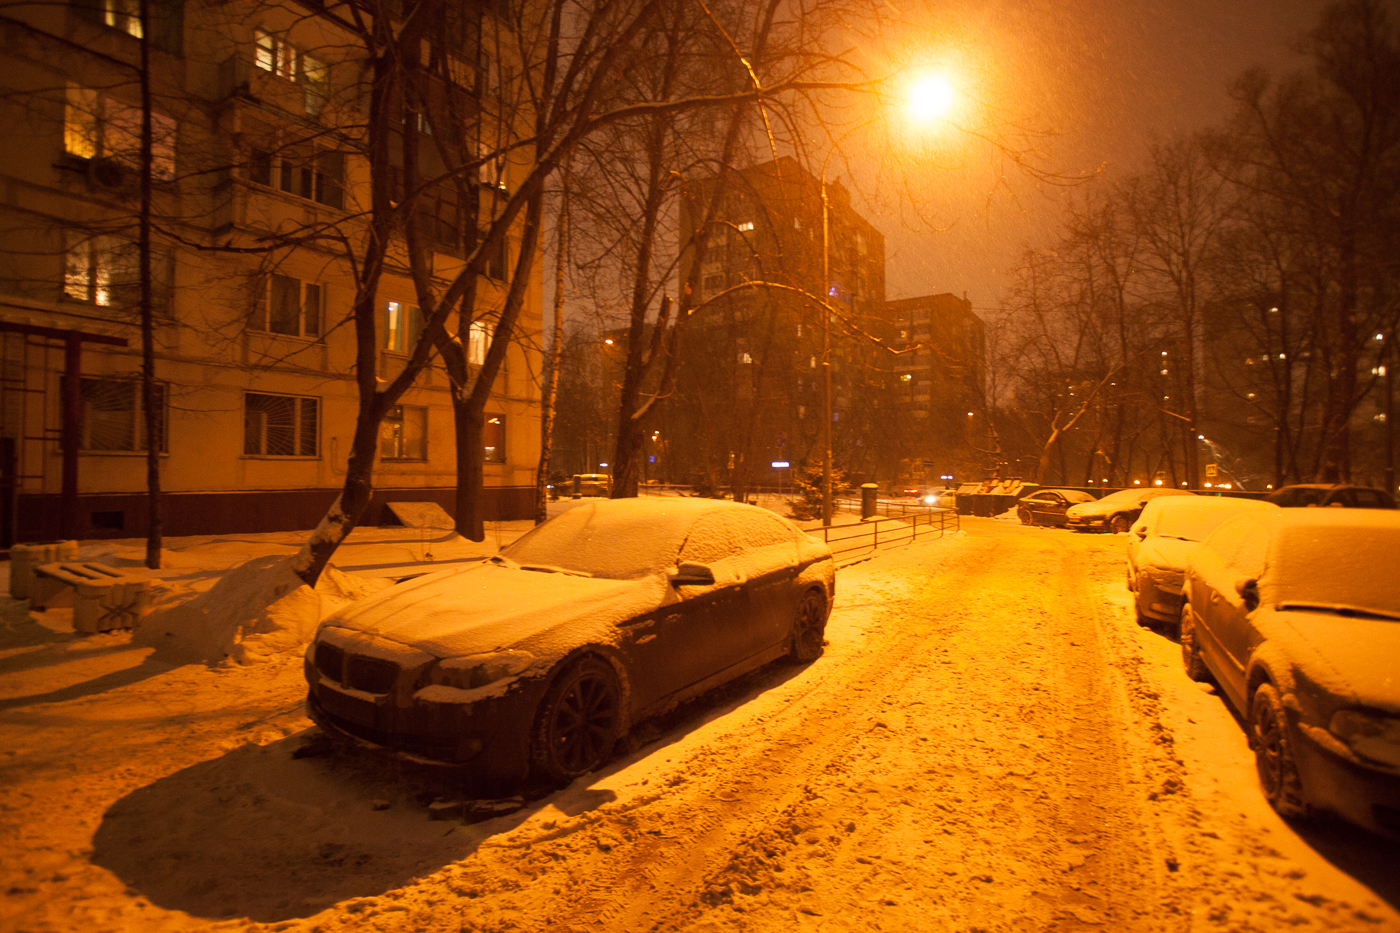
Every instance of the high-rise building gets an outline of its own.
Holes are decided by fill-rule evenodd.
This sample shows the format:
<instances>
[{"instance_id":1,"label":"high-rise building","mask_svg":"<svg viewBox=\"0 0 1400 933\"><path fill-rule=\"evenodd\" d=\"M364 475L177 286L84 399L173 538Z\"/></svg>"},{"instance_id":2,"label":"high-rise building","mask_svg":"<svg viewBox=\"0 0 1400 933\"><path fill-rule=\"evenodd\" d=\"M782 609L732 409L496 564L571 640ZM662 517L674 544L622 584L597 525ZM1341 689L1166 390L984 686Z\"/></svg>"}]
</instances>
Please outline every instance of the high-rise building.
<instances>
[{"instance_id":1,"label":"high-rise building","mask_svg":"<svg viewBox=\"0 0 1400 933\"><path fill-rule=\"evenodd\" d=\"M889 301L889 315L901 341L917 348L900 356L894 367L901 409L906 419L909 465L905 472L912 479L934 481L945 475L965 475L976 472L983 456L976 450L986 437L984 381L985 365L985 327L967 299L947 293Z\"/></svg>"},{"instance_id":2,"label":"high-rise building","mask_svg":"<svg viewBox=\"0 0 1400 933\"><path fill-rule=\"evenodd\" d=\"M821 428L824 417L832 419L835 459L839 468L870 473L880 469L880 435L893 413L880 407L892 374L892 359L876 344L889 336L884 290L884 236L852 208L848 191L838 182L827 183L824 213L822 182L788 157L725 175L722 200L703 265L697 311L688 324L676 393L664 410L661 429L669 434L673 470L719 488L777 485L799 466L819 464L823 457ZM720 180L712 179L695 186L681 221L684 243ZM833 386L830 414L824 410L822 363L828 343ZM824 311L821 296L836 310Z\"/></svg>"}]
</instances>

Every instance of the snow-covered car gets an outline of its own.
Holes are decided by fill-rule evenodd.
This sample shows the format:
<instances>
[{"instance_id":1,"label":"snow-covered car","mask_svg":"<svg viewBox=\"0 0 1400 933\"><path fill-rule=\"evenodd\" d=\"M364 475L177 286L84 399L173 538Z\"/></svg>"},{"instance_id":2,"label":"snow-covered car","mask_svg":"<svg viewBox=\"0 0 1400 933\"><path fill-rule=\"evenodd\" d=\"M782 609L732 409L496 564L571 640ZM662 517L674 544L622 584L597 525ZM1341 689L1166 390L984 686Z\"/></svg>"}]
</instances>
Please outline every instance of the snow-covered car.
<instances>
[{"instance_id":1,"label":"snow-covered car","mask_svg":"<svg viewBox=\"0 0 1400 933\"><path fill-rule=\"evenodd\" d=\"M765 509L721 500L669 497L586 502L542 524L486 561L413 579L333 614L321 624L305 655L308 713L325 731L431 762L468 765L474 774L497 781L516 781L531 773L546 781L563 782L600 766L632 724L785 655L803 662L819 657L835 587L834 563L828 546Z\"/></svg>"},{"instance_id":2,"label":"snow-covered car","mask_svg":"<svg viewBox=\"0 0 1400 933\"><path fill-rule=\"evenodd\" d=\"M1393 498L1386 492L1368 487L1339 484L1296 484L1282 487L1266 497L1268 501L1285 508L1317 506L1322 507L1373 508L1396 509L1396 504Z\"/></svg>"},{"instance_id":3,"label":"snow-covered car","mask_svg":"<svg viewBox=\"0 0 1400 933\"><path fill-rule=\"evenodd\" d=\"M1016 507L1017 516L1022 524L1031 525L1046 525L1065 526L1067 509L1077 504L1090 503L1095 501L1091 495L1080 490L1064 489L1040 489L1018 500Z\"/></svg>"},{"instance_id":4,"label":"snow-covered car","mask_svg":"<svg viewBox=\"0 0 1400 933\"><path fill-rule=\"evenodd\" d=\"M1140 489L1129 488L1105 496L1094 501L1073 506L1066 512L1066 526L1072 530L1108 530L1118 533L1127 532L1140 515L1146 503L1156 498L1172 496L1189 496L1194 494L1184 490L1164 488Z\"/></svg>"},{"instance_id":5,"label":"snow-covered car","mask_svg":"<svg viewBox=\"0 0 1400 933\"><path fill-rule=\"evenodd\" d=\"M1331 811L1372 830L1400 838L1400 597L1400 582L1391 574L1400 561L1400 511L1354 509L1278 509L1271 512L1243 514L1224 523L1199 547L1188 565L1181 622L1181 653L1187 674L1198 681L1213 676L1246 722L1264 795L1282 816L1303 816L1313 809Z\"/></svg>"},{"instance_id":6,"label":"snow-covered car","mask_svg":"<svg viewBox=\"0 0 1400 933\"><path fill-rule=\"evenodd\" d=\"M1127 545L1127 588L1134 593L1136 614L1140 623L1150 619L1173 624L1179 622L1183 597L1182 592L1185 569L1192 553L1222 523L1242 513L1276 510L1276 506L1259 500L1240 498L1192 496L1166 496L1155 498L1147 503L1131 530Z\"/></svg>"},{"instance_id":7,"label":"snow-covered car","mask_svg":"<svg viewBox=\"0 0 1400 933\"><path fill-rule=\"evenodd\" d=\"M607 474L589 473L591 474L574 474L572 482L573 498L600 496L598 497L611 497L611 477Z\"/></svg>"}]
</instances>

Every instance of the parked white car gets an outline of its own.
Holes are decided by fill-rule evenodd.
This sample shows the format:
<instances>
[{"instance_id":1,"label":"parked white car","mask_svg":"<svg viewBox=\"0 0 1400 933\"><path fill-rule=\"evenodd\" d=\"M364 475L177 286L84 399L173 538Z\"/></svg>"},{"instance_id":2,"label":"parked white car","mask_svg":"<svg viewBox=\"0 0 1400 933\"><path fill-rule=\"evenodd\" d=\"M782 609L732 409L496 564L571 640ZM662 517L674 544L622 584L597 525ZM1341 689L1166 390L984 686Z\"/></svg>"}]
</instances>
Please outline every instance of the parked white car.
<instances>
[{"instance_id":1,"label":"parked white car","mask_svg":"<svg viewBox=\"0 0 1400 933\"><path fill-rule=\"evenodd\" d=\"M1374 831L1400 838L1400 583L1393 571L1400 563L1400 511L1364 509L1279 509L1270 513L1240 515L1222 524L1199 548L1188 565L1181 622L1181 653L1187 674L1198 681L1213 677L1246 721L1264 795L1282 816L1304 816L1313 810L1327 810Z\"/></svg>"},{"instance_id":2,"label":"parked white car","mask_svg":"<svg viewBox=\"0 0 1400 933\"><path fill-rule=\"evenodd\" d=\"M1269 512L1279 507L1261 500L1225 497L1185 496L1163 496L1149 501L1132 527L1127 546L1127 586L1134 595L1138 621L1154 620L1175 625L1179 622L1183 596L1182 587L1187 562L1201 542L1226 520L1246 512Z\"/></svg>"},{"instance_id":3,"label":"parked white car","mask_svg":"<svg viewBox=\"0 0 1400 933\"><path fill-rule=\"evenodd\" d=\"M1066 526L1072 530L1107 530L1115 532L1127 532L1139 516L1146 503L1160 497L1194 495L1186 490L1163 488L1153 488L1149 489L1129 488L1105 496L1095 501L1071 506L1066 513Z\"/></svg>"}]
</instances>

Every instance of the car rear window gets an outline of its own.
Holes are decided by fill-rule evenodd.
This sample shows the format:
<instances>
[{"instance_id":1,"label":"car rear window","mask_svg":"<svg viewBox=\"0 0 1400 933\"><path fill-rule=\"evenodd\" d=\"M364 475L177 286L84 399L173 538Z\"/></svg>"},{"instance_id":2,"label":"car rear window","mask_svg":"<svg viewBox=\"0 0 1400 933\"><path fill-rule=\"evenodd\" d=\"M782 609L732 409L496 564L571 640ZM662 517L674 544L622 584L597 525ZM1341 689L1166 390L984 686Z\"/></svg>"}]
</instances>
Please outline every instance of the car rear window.
<instances>
[{"instance_id":1,"label":"car rear window","mask_svg":"<svg viewBox=\"0 0 1400 933\"><path fill-rule=\"evenodd\" d=\"M1269 602L1293 602L1348 605L1400 613L1400 588L1394 584L1393 569L1400 561L1400 521L1392 518L1393 512L1356 512L1348 515L1359 520L1322 525L1297 524L1280 527L1270 550L1268 568L1260 581L1261 592ZM1368 521L1364 519L1391 519L1386 521Z\"/></svg>"}]
</instances>

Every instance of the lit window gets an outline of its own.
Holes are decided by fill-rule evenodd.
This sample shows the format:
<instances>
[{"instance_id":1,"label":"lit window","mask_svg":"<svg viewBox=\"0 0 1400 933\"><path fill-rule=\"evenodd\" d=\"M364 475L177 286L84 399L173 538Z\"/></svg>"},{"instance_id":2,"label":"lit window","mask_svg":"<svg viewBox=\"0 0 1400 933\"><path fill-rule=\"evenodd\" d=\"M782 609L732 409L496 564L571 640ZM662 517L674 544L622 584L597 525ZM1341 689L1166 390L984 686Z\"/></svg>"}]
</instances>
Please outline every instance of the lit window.
<instances>
[{"instance_id":1,"label":"lit window","mask_svg":"<svg viewBox=\"0 0 1400 933\"><path fill-rule=\"evenodd\" d=\"M316 457L318 448L319 399L306 397L246 393L245 401L244 455L252 456Z\"/></svg>"},{"instance_id":2,"label":"lit window","mask_svg":"<svg viewBox=\"0 0 1400 933\"><path fill-rule=\"evenodd\" d=\"M380 449L382 458L392 460L426 460L426 433L427 411L425 407L400 405L390 409L380 426Z\"/></svg>"},{"instance_id":3,"label":"lit window","mask_svg":"<svg viewBox=\"0 0 1400 933\"><path fill-rule=\"evenodd\" d=\"M486 413L486 421L483 430L484 461L491 463L504 463L506 459L505 454L505 415Z\"/></svg>"},{"instance_id":4,"label":"lit window","mask_svg":"<svg viewBox=\"0 0 1400 933\"><path fill-rule=\"evenodd\" d=\"M481 320L472 322L469 328L467 352L468 362L473 365L484 365L490 341L490 334L487 323ZM612 340L607 341L610 345Z\"/></svg>"},{"instance_id":5,"label":"lit window","mask_svg":"<svg viewBox=\"0 0 1400 933\"><path fill-rule=\"evenodd\" d=\"M66 299L119 309L138 308L140 299L139 252L137 243L116 237L106 236L88 237L79 232L68 231L65 253L63 294ZM155 309L162 312L168 310L171 293L171 255L163 250L153 250L151 264L153 280L152 304Z\"/></svg>"},{"instance_id":6,"label":"lit window","mask_svg":"<svg viewBox=\"0 0 1400 933\"><path fill-rule=\"evenodd\" d=\"M102 0L103 20L106 24L137 38L141 38L143 33L140 15L140 5L139 0Z\"/></svg>"},{"instance_id":7,"label":"lit window","mask_svg":"<svg viewBox=\"0 0 1400 933\"><path fill-rule=\"evenodd\" d=\"M748 232L754 230L754 223L751 221L737 224L737 230L740 232Z\"/></svg>"},{"instance_id":8,"label":"lit window","mask_svg":"<svg viewBox=\"0 0 1400 933\"><path fill-rule=\"evenodd\" d=\"M738 362L741 364L752 364L753 361L751 355L746 351L740 351L738 358Z\"/></svg>"},{"instance_id":9,"label":"lit window","mask_svg":"<svg viewBox=\"0 0 1400 933\"><path fill-rule=\"evenodd\" d=\"M413 350L423 329L423 322L420 309L402 304L396 301L387 301L383 316L384 350L397 353L408 353Z\"/></svg>"},{"instance_id":10,"label":"lit window","mask_svg":"<svg viewBox=\"0 0 1400 933\"><path fill-rule=\"evenodd\" d=\"M109 159L133 169L139 168L141 161L141 108L130 106L91 89L69 84L66 91L64 144L66 153L85 159ZM166 115L152 112L152 177L164 181L174 179L177 122Z\"/></svg>"},{"instance_id":11,"label":"lit window","mask_svg":"<svg viewBox=\"0 0 1400 933\"><path fill-rule=\"evenodd\" d=\"M908 373L900 373L899 376L899 381L902 383L910 383L912 380L912 374Z\"/></svg>"}]
</instances>

